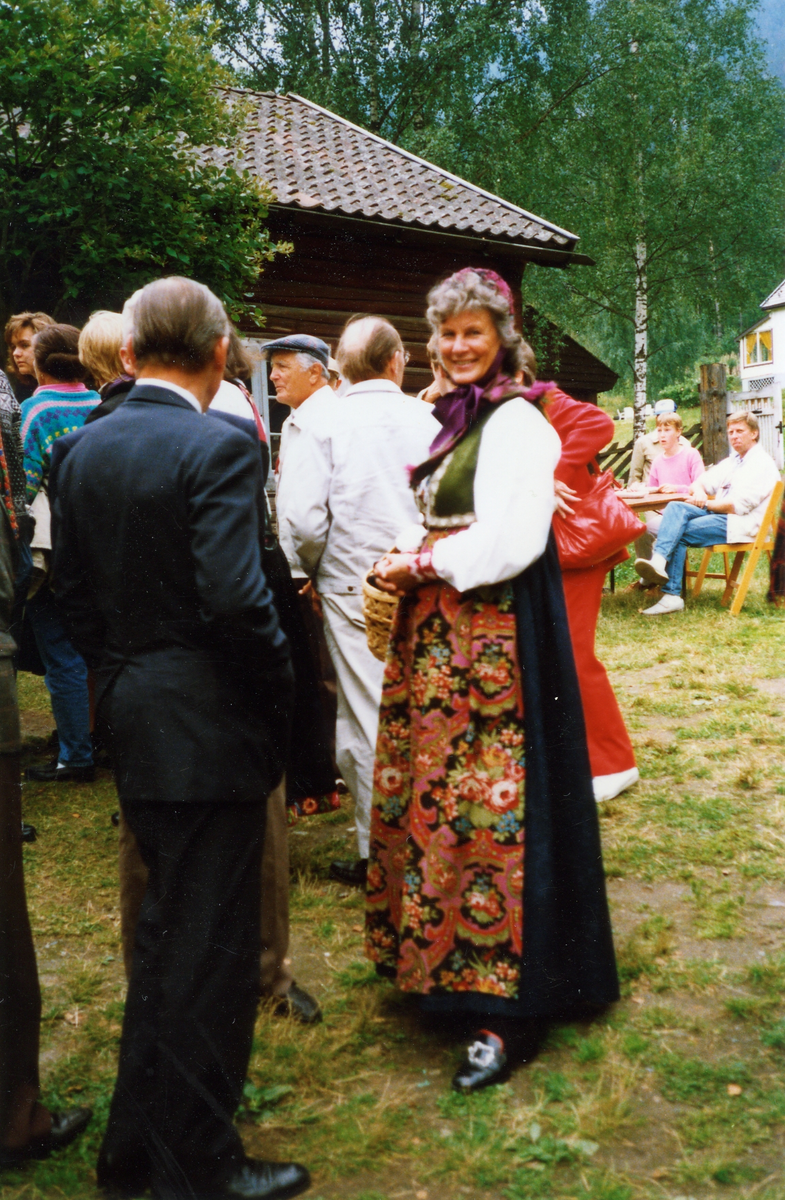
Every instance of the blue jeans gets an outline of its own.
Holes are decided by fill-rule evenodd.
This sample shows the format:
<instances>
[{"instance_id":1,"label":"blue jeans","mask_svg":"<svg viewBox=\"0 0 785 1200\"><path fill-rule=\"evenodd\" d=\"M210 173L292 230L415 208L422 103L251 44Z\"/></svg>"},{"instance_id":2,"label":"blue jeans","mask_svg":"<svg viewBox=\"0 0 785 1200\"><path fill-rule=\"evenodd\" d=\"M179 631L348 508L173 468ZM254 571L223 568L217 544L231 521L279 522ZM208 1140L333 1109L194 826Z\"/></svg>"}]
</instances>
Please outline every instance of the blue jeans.
<instances>
[{"instance_id":1,"label":"blue jeans","mask_svg":"<svg viewBox=\"0 0 785 1200\"><path fill-rule=\"evenodd\" d=\"M680 595L687 551L689 546L707 546L724 543L727 539L727 516L723 514L709 513L703 508L682 501L672 501L665 508L653 551L660 554L668 561L668 580L662 589L665 594Z\"/></svg>"},{"instance_id":2,"label":"blue jeans","mask_svg":"<svg viewBox=\"0 0 785 1200\"><path fill-rule=\"evenodd\" d=\"M87 666L68 638L54 597L47 586L43 586L28 603L27 611L45 669L45 682L50 694L53 715L56 723L60 743L59 762L71 766L88 766L93 762L87 677Z\"/></svg>"}]
</instances>

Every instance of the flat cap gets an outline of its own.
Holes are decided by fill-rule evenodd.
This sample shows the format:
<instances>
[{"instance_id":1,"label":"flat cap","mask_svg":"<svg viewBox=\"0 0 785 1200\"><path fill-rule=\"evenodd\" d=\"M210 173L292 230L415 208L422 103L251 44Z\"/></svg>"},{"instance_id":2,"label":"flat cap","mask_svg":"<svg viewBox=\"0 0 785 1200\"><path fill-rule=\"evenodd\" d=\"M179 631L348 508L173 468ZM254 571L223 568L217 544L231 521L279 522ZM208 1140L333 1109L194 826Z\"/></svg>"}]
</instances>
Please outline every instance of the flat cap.
<instances>
[{"instance_id":1,"label":"flat cap","mask_svg":"<svg viewBox=\"0 0 785 1200\"><path fill-rule=\"evenodd\" d=\"M327 369L330 353L328 345L320 339L306 334L292 334L265 344L262 349L267 359L273 352L306 353L315 358Z\"/></svg>"}]
</instances>

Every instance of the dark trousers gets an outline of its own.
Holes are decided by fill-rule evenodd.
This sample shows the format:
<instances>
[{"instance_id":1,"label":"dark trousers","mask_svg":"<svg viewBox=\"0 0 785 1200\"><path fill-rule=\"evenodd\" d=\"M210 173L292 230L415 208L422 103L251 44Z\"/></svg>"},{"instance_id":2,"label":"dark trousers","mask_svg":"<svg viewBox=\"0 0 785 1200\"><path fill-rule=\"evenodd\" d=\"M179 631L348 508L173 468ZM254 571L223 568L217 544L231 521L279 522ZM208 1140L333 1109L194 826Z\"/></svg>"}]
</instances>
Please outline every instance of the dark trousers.
<instances>
[{"instance_id":1,"label":"dark trousers","mask_svg":"<svg viewBox=\"0 0 785 1200\"><path fill-rule=\"evenodd\" d=\"M128 1180L140 1185L151 1181L155 1196L180 1200L227 1180L245 1155L233 1121L249 1062L259 989L260 868L264 830L264 804L139 803L123 799L123 813L136 838L149 876L139 919L124 1020L117 1079L99 1162L99 1181Z\"/></svg>"},{"instance_id":2,"label":"dark trousers","mask_svg":"<svg viewBox=\"0 0 785 1200\"><path fill-rule=\"evenodd\" d=\"M19 756L0 754L0 1144L19 1146L28 1140L39 1091L38 1061L41 1002L35 955L25 899L21 836L21 800Z\"/></svg>"},{"instance_id":3,"label":"dark trousers","mask_svg":"<svg viewBox=\"0 0 785 1200\"><path fill-rule=\"evenodd\" d=\"M1 658L0 663L0 1144L17 1147L45 1130L38 1104L39 1080L38 1060L41 1001L35 953L26 903L21 836L20 738L15 676L11 659Z\"/></svg>"}]
</instances>

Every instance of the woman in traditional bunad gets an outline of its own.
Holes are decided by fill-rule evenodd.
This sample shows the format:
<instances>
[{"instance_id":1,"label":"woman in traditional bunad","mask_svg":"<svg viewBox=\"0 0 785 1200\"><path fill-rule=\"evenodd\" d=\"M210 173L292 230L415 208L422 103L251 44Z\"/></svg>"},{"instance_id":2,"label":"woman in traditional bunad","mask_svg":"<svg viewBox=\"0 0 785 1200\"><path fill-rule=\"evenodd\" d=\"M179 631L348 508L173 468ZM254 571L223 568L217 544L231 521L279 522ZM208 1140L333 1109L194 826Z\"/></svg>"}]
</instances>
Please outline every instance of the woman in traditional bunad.
<instances>
[{"instance_id":1,"label":"woman in traditional bunad","mask_svg":"<svg viewBox=\"0 0 785 1200\"><path fill-rule=\"evenodd\" d=\"M423 1010L476 1031L452 1086L467 1092L502 1079L510 1064L531 1056L544 1019L602 1007L619 995L583 718L551 525L560 441L543 413L549 385L518 386L514 375L532 361L531 352L514 328L511 290L494 271L466 269L432 289L427 317L438 338L441 359L455 386L433 409L443 426L426 461L411 473L426 527L402 532L396 548L375 566L379 585L402 594L387 659L377 747L366 914L367 953L402 990L421 994Z\"/></svg>"}]
</instances>

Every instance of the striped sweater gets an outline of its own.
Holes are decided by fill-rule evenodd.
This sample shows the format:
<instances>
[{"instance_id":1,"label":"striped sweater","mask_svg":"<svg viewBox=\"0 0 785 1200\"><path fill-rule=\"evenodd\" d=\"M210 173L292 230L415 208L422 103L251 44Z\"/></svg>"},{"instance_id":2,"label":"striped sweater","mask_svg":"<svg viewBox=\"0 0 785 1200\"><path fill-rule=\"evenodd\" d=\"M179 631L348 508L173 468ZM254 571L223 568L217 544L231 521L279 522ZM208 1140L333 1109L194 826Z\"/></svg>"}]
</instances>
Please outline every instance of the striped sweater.
<instances>
[{"instance_id":1,"label":"striped sweater","mask_svg":"<svg viewBox=\"0 0 785 1200\"><path fill-rule=\"evenodd\" d=\"M84 385L61 384L39 387L33 395L22 404L22 424L21 433L24 450L24 462L28 504L33 501L48 471L52 444L56 439L81 427L89 413L100 401L99 393L86 389Z\"/></svg>"}]
</instances>

